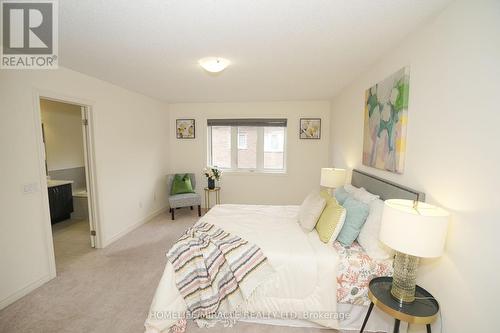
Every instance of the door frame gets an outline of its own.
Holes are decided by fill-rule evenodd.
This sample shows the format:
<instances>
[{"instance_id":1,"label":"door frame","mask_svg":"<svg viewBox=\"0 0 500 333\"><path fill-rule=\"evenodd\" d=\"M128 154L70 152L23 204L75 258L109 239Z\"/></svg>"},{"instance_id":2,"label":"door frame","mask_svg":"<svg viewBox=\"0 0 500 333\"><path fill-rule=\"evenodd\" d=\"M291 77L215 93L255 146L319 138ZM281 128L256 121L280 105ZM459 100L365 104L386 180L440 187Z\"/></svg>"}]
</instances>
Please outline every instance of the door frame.
<instances>
[{"instance_id":1,"label":"door frame","mask_svg":"<svg viewBox=\"0 0 500 333\"><path fill-rule=\"evenodd\" d=\"M39 170L39 177L41 188L41 192L43 207L43 214L46 243L49 256L49 268L51 277L56 277L56 272L55 257L49 207L48 192L44 189L48 188L46 175L45 154L41 124L41 115L40 100L45 99L79 106L85 109L88 123L86 127L86 136L84 136L86 153L87 153L86 172L89 176L89 182L87 185L89 210L89 226L96 231L95 242L95 248L102 248L101 230L98 200L99 195L98 191L96 169L93 108L96 102L84 99L55 92L38 89L34 89L33 94L33 112L35 129L35 138L38 150Z\"/></svg>"},{"instance_id":2,"label":"door frame","mask_svg":"<svg viewBox=\"0 0 500 333\"><path fill-rule=\"evenodd\" d=\"M82 132L84 149L84 154L85 174L86 184L91 184L87 188L87 204L89 215L90 239L91 243L91 247L96 248L98 244L96 226L97 217L95 209L98 203L94 200L96 196L95 191L95 172L89 165L94 165L95 161L93 150L93 136L91 133L92 127L90 124L92 118L90 110L90 106L86 105L87 106L81 106ZM101 244L99 241L99 248Z\"/></svg>"}]
</instances>

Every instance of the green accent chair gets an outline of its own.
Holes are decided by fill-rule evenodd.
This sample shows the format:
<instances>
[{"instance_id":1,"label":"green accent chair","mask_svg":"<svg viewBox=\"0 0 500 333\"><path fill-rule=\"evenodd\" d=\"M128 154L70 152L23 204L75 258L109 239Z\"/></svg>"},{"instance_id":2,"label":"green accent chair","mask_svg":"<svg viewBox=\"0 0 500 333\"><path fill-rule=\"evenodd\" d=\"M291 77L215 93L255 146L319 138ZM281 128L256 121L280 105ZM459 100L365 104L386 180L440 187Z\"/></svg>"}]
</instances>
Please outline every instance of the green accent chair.
<instances>
[{"instance_id":1,"label":"green accent chair","mask_svg":"<svg viewBox=\"0 0 500 333\"><path fill-rule=\"evenodd\" d=\"M194 206L198 206L198 216L201 216L201 195L197 193L186 193L171 195L172 187L175 174L168 174L167 177L167 185L169 197L168 199L170 208L171 218L173 221L175 218L175 210L180 208L189 207L192 211ZM196 187L196 181L194 173L188 173L189 179L190 177L192 188L195 189Z\"/></svg>"}]
</instances>

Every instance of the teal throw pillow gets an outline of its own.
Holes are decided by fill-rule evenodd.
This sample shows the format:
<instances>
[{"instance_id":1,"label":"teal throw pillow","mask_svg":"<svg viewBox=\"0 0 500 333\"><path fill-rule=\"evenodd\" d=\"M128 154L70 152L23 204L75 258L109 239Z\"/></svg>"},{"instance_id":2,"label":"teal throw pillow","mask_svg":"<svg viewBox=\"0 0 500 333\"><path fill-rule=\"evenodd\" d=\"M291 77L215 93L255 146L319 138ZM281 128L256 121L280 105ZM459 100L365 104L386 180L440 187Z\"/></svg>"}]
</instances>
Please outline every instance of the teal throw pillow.
<instances>
[{"instance_id":1,"label":"teal throw pillow","mask_svg":"<svg viewBox=\"0 0 500 333\"><path fill-rule=\"evenodd\" d=\"M344 188L345 187L340 187L335 190L334 195L338 203L339 203L342 205L350 195Z\"/></svg>"},{"instance_id":2,"label":"teal throw pillow","mask_svg":"<svg viewBox=\"0 0 500 333\"><path fill-rule=\"evenodd\" d=\"M336 239L344 246L351 246L354 241L358 236L368 216L369 212L369 206L364 203L349 197L344 202L343 206L346 210L346 218L343 226L339 235Z\"/></svg>"}]
</instances>

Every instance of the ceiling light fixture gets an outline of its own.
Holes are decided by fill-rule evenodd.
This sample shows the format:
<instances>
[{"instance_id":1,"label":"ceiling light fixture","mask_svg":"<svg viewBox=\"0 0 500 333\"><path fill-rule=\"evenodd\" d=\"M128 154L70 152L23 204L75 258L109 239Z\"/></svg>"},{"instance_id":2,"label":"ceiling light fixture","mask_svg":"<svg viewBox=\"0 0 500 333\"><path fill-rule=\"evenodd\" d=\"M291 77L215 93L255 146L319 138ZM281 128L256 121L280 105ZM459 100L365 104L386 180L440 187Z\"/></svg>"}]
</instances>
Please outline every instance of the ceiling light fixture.
<instances>
[{"instance_id":1,"label":"ceiling light fixture","mask_svg":"<svg viewBox=\"0 0 500 333\"><path fill-rule=\"evenodd\" d=\"M223 71L230 63L230 61L226 59L218 57L207 57L199 60L199 62L200 66L204 68L205 70L209 72L216 73Z\"/></svg>"}]
</instances>

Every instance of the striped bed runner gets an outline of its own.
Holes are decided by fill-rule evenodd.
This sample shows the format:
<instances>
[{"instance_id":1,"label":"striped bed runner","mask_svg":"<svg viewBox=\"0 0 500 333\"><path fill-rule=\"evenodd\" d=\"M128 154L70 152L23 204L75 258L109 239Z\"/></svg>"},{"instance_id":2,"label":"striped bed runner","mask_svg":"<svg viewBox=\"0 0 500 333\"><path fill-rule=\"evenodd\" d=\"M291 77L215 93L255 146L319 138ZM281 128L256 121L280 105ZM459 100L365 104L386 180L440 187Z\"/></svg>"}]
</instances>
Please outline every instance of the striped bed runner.
<instances>
[{"instance_id":1,"label":"striped bed runner","mask_svg":"<svg viewBox=\"0 0 500 333\"><path fill-rule=\"evenodd\" d=\"M258 286L272 276L274 270L269 263L260 248L235 235L229 233L209 223L198 223L187 230L168 252L167 257L173 266L175 273L175 283L186 303L189 316L194 319L205 318L210 315L218 313L225 313L236 310L239 305L246 300Z\"/></svg>"}]
</instances>

